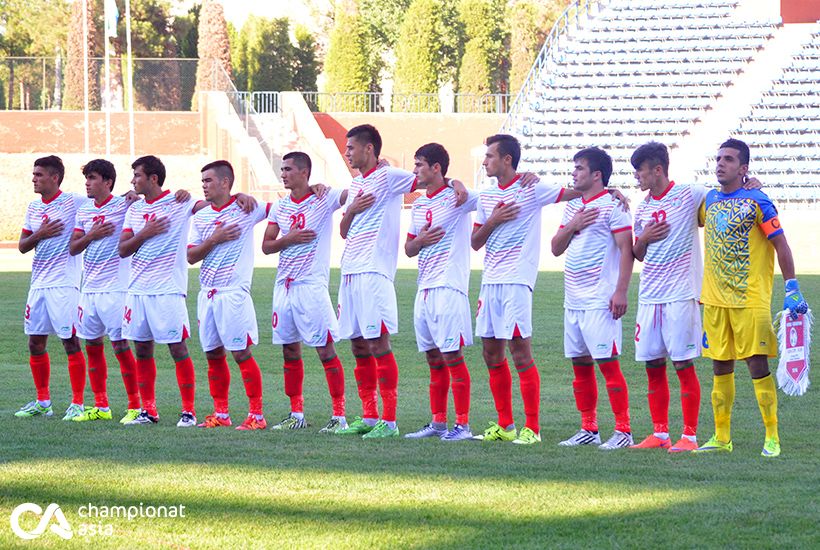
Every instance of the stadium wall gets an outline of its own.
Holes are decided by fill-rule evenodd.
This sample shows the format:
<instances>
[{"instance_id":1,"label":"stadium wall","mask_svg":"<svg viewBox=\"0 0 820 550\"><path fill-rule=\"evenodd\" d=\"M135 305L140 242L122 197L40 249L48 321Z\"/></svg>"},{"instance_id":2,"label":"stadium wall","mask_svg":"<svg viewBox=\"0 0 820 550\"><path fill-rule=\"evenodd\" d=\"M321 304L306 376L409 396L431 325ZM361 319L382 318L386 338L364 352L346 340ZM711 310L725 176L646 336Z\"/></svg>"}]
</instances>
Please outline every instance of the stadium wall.
<instances>
[{"instance_id":1,"label":"stadium wall","mask_svg":"<svg viewBox=\"0 0 820 550\"><path fill-rule=\"evenodd\" d=\"M482 141L488 136L498 133L507 115L500 114L379 113L313 113L325 136L334 141L343 155L346 141L345 136L348 129L360 124L372 124L378 128L383 140L382 156L388 159L392 165L407 170L412 170L415 151L424 143L437 142L445 146L450 156L449 176L460 179L468 186L473 184L474 176L483 159Z\"/></svg>"},{"instance_id":2,"label":"stadium wall","mask_svg":"<svg viewBox=\"0 0 820 550\"><path fill-rule=\"evenodd\" d=\"M3 153L82 153L84 149L84 114L80 111L0 111L0 141ZM200 114L195 112L136 112L135 117L135 151L137 155L153 154L194 155L200 153ZM111 113L111 150L113 154L129 154L129 128L128 113ZM105 113L92 111L89 115L90 129L90 148L97 156L105 151Z\"/></svg>"},{"instance_id":3,"label":"stadium wall","mask_svg":"<svg viewBox=\"0 0 820 550\"><path fill-rule=\"evenodd\" d=\"M780 13L784 24L795 23L813 23L820 20L820 0L781 0L780 5Z\"/></svg>"}]
</instances>

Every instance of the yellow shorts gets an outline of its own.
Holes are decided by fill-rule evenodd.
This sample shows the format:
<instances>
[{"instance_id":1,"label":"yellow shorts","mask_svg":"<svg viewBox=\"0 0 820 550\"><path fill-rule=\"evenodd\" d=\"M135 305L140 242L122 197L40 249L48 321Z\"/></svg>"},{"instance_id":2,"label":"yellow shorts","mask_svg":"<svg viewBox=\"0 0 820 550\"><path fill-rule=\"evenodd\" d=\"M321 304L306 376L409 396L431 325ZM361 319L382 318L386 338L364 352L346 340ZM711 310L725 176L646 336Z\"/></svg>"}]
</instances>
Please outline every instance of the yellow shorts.
<instances>
[{"instance_id":1,"label":"yellow shorts","mask_svg":"<svg viewBox=\"0 0 820 550\"><path fill-rule=\"evenodd\" d=\"M703 322L703 357L724 361L748 358L755 355L777 356L777 340L772 325L771 312L767 309L759 309L725 308L716 306L704 305Z\"/></svg>"}]
</instances>

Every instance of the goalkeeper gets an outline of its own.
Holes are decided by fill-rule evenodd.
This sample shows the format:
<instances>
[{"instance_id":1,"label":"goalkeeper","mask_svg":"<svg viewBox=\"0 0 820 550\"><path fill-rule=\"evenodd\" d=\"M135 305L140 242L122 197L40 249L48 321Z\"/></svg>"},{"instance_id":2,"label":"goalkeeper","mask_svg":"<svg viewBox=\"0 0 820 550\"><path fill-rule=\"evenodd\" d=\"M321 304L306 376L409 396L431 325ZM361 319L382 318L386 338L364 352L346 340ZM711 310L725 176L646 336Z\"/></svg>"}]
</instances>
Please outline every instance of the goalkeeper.
<instances>
[{"instance_id":1,"label":"goalkeeper","mask_svg":"<svg viewBox=\"0 0 820 550\"><path fill-rule=\"evenodd\" d=\"M770 308L773 280L774 254L776 250L780 268L786 283L786 296L783 308L793 316L806 312L808 308L797 283L792 253L778 219L777 211L769 198L760 190L742 189L749 167L749 147L741 140L729 139L721 145L716 157L716 175L721 190L710 190L702 207L705 223L705 251L704 282L701 300L704 305L703 355L713 360L714 384L711 396L715 423L715 435L694 452L732 451L732 442L730 434L731 415L735 392L734 363L736 359L744 359L748 365L766 432L762 457L778 457L781 451L777 417L777 397L774 379L769 370L768 358L778 355Z\"/></svg>"}]
</instances>

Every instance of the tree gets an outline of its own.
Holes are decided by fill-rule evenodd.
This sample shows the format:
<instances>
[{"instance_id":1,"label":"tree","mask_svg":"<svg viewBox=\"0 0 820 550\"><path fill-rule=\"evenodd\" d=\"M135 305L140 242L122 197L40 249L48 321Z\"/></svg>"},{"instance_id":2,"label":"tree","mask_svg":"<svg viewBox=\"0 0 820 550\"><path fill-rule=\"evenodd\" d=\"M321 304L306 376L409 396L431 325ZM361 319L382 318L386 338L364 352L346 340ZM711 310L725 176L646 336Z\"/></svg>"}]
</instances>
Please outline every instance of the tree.
<instances>
[{"instance_id":1,"label":"tree","mask_svg":"<svg viewBox=\"0 0 820 550\"><path fill-rule=\"evenodd\" d=\"M569 3L569 0L552 0L543 4L537 4L530 0L523 0L516 3L511 9L507 19L510 23L510 65L509 88L511 93L515 94L520 90L544 43L555 22Z\"/></svg>"},{"instance_id":2,"label":"tree","mask_svg":"<svg viewBox=\"0 0 820 550\"><path fill-rule=\"evenodd\" d=\"M459 91L463 93L494 93L506 91L507 63L504 54L504 47L506 36L503 26L505 11L505 4L503 0L462 0L459 6L459 16L468 40L461 63L459 74ZM488 79L486 83L481 83L484 78Z\"/></svg>"},{"instance_id":3,"label":"tree","mask_svg":"<svg viewBox=\"0 0 820 550\"><path fill-rule=\"evenodd\" d=\"M64 109L73 110L84 110L84 41L87 45L88 56L93 58L98 40L94 14L95 2L87 1L86 20L88 33L87 41L84 40L83 31L83 0L72 3L68 41L68 48L66 72L66 87L62 105ZM100 99L99 68L97 63L89 62L88 67L88 88L89 110L99 110L101 103Z\"/></svg>"},{"instance_id":4,"label":"tree","mask_svg":"<svg viewBox=\"0 0 820 550\"><path fill-rule=\"evenodd\" d=\"M247 62L247 33L241 32L230 22L227 23L227 28L230 45L231 58L233 81L238 90L248 90Z\"/></svg>"},{"instance_id":5,"label":"tree","mask_svg":"<svg viewBox=\"0 0 820 550\"><path fill-rule=\"evenodd\" d=\"M292 83L292 89L302 91L317 91L318 63L316 56L317 46L314 37L307 28L301 25L297 25L294 32L297 44L294 54L294 71Z\"/></svg>"},{"instance_id":6,"label":"tree","mask_svg":"<svg viewBox=\"0 0 820 550\"><path fill-rule=\"evenodd\" d=\"M326 92L364 92L369 91L371 83L368 68L368 56L365 33L359 23L357 17L342 10L337 16L331 37L325 67L327 77ZM366 106L363 101L358 109L364 110Z\"/></svg>"},{"instance_id":7,"label":"tree","mask_svg":"<svg viewBox=\"0 0 820 550\"><path fill-rule=\"evenodd\" d=\"M292 89L293 70L295 58L293 46L290 41L289 32L289 22L287 18L272 19L255 16L250 16L241 30L247 37L247 63L248 91L279 91Z\"/></svg>"},{"instance_id":8,"label":"tree","mask_svg":"<svg viewBox=\"0 0 820 550\"><path fill-rule=\"evenodd\" d=\"M198 59L198 28L201 8L201 4L196 4L188 10L187 15L175 17L173 23L174 34L178 48L178 56L187 59ZM181 110L190 110L196 82L196 63L192 61L185 61L180 65L181 89Z\"/></svg>"},{"instance_id":9,"label":"tree","mask_svg":"<svg viewBox=\"0 0 820 550\"><path fill-rule=\"evenodd\" d=\"M439 35L437 22L439 15L437 0L414 0L409 9L402 24L399 38L396 49L396 67L394 77L394 92L398 94L407 93L437 93L439 86L439 74L441 66L441 40ZM394 110L404 110L402 104L394 102Z\"/></svg>"},{"instance_id":10,"label":"tree","mask_svg":"<svg viewBox=\"0 0 820 550\"><path fill-rule=\"evenodd\" d=\"M198 32L198 42L197 47L200 61L197 68L197 77L196 92L205 91L224 87L223 70L229 79L232 73L231 54L227 28L222 5L215 0L204 0L201 8ZM192 108L197 109L197 93L195 93Z\"/></svg>"},{"instance_id":11,"label":"tree","mask_svg":"<svg viewBox=\"0 0 820 550\"><path fill-rule=\"evenodd\" d=\"M360 23L365 29L368 57L368 65L370 73L371 83L370 88L374 91L380 89L379 83L382 72L393 73L392 63L394 59L393 52L399 38L400 30L407 12L413 0L357 0Z\"/></svg>"}]
</instances>

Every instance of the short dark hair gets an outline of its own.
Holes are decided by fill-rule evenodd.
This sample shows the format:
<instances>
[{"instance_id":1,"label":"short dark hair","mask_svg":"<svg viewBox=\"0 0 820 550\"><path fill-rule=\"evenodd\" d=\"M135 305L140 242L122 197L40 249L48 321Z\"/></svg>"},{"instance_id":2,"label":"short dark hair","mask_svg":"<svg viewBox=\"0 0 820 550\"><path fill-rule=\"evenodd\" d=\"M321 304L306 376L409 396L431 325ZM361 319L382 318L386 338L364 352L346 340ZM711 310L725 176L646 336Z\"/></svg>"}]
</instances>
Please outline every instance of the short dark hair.
<instances>
[{"instance_id":1,"label":"short dark hair","mask_svg":"<svg viewBox=\"0 0 820 550\"><path fill-rule=\"evenodd\" d=\"M502 158L507 155L511 156L513 169L517 169L521 154L521 150L519 141L514 136L506 134L496 134L487 138L485 142L488 147L493 144L498 144L498 150Z\"/></svg>"},{"instance_id":2,"label":"short dark hair","mask_svg":"<svg viewBox=\"0 0 820 550\"><path fill-rule=\"evenodd\" d=\"M161 187L164 183L166 176L166 170L164 165L158 157L151 155L144 156L137 159L132 163L131 168L135 170L136 168L141 166L146 176L156 175L158 184Z\"/></svg>"},{"instance_id":3,"label":"short dark hair","mask_svg":"<svg viewBox=\"0 0 820 550\"><path fill-rule=\"evenodd\" d=\"M662 143L654 141L650 141L637 148L633 153L630 161L635 170L639 170L645 161L651 169L660 165L663 169L664 175L668 176L669 156L667 147Z\"/></svg>"},{"instance_id":4,"label":"short dark hair","mask_svg":"<svg viewBox=\"0 0 820 550\"><path fill-rule=\"evenodd\" d=\"M230 162L223 160L218 160L207 164L201 168L201 172L204 172L208 170L214 170L218 178L221 179L227 178L229 182L229 189L233 185L235 177L233 168Z\"/></svg>"},{"instance_id":5,"label":"short dark hair","mask_svg":"<svg viewBox=\"0 0 820 550\"><path fill-rule=\"evenodd\" d=\"M423 159L431 166L437 163L440 164L442 176L446 175L449 165L449 154L443 146L437 143L429 143L421 146L415 153L414 157L417 158Z\"/></svg>"},{"instance_id":6,"label":"short dark hair","mask_svg":"<svg viewBox=\"0 0 820 550\"><path fill-rule=\"evenodd\" d=\"M97 174L104 180L110 180L111 182L110 190L113 191L114 185L116 181L116 171L114 165L110 161L103 159L94 159L82 167L82 173L86 177L93 173Z\"/></svg>"},{"instance_id":7,"label":"short dark hair","mask_svg":"<svg viewBox=\"0 0 820 550\"><path fill-rule=\"evenodd\" d=\"M740 140L734 138L730 138L721 144L719 148L731 148L735 149L739 151L739 159L741 165L748 165L750 161L750 150L747 144Z\"/></svg>"},{"instance_id":8,"label":"short dark hair","mask_svg":"<svg viewBox=\"0 0 820 550\"><path fill-rule=\"evenodd\" d=\"M597 147L589 147L578 152L573 156L573 161L576 162L581 159L585 159L591 173L598 171L601 174L603 185L607 186L613 170L613 165L611 157L603 150Z\"/></svg>"},{"instance_id":9,"label":"short dark hair","mask_svg":"<svg viewBox=\"0 0 820 550\"><path fill-rule=\"evenodd\" d=\"M65 173L65 169L62 160L58 157L54 155L51 155L35 159L34 166L42 167L47 169L51 175L58 174L58 186L62 183Z\"/></svg>"},{"instance_id":10,"label":"short dark hair","mask_svg":"<svg viewBox=\"0 0 820 550\"><path fill-rule=\"evenodd\" d=\"M290 152L283 156L283 161L292 159L295 165L301 170L307 169L309 178L312 170L312 162L308 154L300 151L294 151Z\"/></svg>"},{"instance_id":11,"label":"short dark hair","mask_svg":"<svg viewBox=\"0 0 820 550\"><path fill-rule=\"evenodd\" d=\"M353 127L346 133L346 138L353 138L366 145L368 144L372 144L374 149L374 153L377 158L380 156L382 145L382 139L377 129L373 126L369 124L364 124Z\"/></svg>"}]
</instances>

